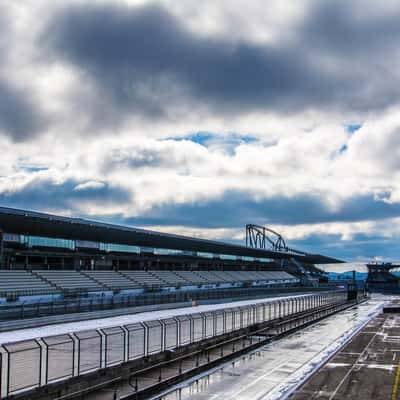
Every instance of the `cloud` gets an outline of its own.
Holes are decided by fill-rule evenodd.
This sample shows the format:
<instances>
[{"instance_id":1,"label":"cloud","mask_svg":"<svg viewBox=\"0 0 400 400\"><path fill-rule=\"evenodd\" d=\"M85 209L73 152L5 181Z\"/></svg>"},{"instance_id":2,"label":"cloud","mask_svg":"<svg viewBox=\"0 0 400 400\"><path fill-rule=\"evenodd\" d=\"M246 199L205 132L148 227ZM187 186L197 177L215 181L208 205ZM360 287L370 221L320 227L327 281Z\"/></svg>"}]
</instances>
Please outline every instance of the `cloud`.
<instances>
[{"instance_id":1,"label":"cloud","mask_svg":"<svg viewBox=\"0 0 400 400\"><path fill-rule=\"evenodd\" d=\"M13 53L15 43L15 31L14 22L12 18L12 13L5 4L0 4L0 135L6 135L16 141L24 140L39 133L47 127L48 120L37 103L34 92L33 94L29 88L19 82L19 76L12 69L8 67L13 57Z\"/></svg>"},{"instance_id":2,"label":"cloud","mask_svg":"<svg viewBox=\"0 0 400 400\"><path fill-rule=\"evenodd\" d=\"M106 186L103 182L93 181L86 181L88 182L81 183L74 187L73 191L80 191L95 190L102 189Z\"/></svg>"},{"instance_id":3,"label":"cloud","mask_svg":"<svg viewBox=\"0 0 400 400\"><path fill-rule=\"evenodd\" d=\"M316 224L335 222L353 222L379 220L389 218L400 217L400 204L388 204L387 202L377 201L371 196L364 196L352 197L341 204L338 208L330 209L320 197L307 194L300 194L291 197L275 196L264 198L255 197L252 193L233 191L225 191L221 197L193 203L175 204L168 204L157 206L145 212L140 217L127 220L133 225L178 225L190 227L217 228L233 228L239 226L243 227L248 223L255 223L269 225L281 224L285 225Z\"/></svg>"},{"instance_id":4,"label":"cloud","mask_svg":"<svg viewBox=\"0 0 400 400\"><path fill-rule=\"evenodd\" d=\"M336 256L367 256L370 252L393 253L393 245L399 236L395 221L399 218L400 190L399 56L398 52L400 9L397 1L376 2L365 0L326 2L308 0L292 3L271 0L266 7L257 0L238 0L233 6L228 0L171 2L167 0L71 1L30 0L0 4L0 202L5 205L95 218L231 240L243 240L243 227L246 222L264 223L283 231L295 246Z\"/></svg>"},{"instance_id":5,"label":"cloud","mask_svg":"<svg viewBox=\"0 0 400 400\"><path fill-rule=\"evenodd\" d=\"M4 4L0 4L0 61L3 61L7 52L7 41L10 29L9 18L9 13L6 6Z\"/></svg>"},{"instance_id":6,"label":"cloud","mask_svg":"<svg viewBox=\"0 0 400 400\"><path fill-rule=\"evenodd\" d=\"M0 80L0 134L3 133L14 140L19 141L35 135L45 129L47 125L47 120L32 100L30 94L23 90L18 89Z\"/></svg>"},{"instance_id":7,"label":"cloud","mask_svg":"<svg viewBox=\"0 0 400 400\"><path fill-rule=\"evenodd\" d=\"M400 32L399 24L400 12L398 7L392 7L388 4L377 5L369 1L355 1L350 4L343 0L338 1L316 2L310 10L305 22L300 24L300 38L308 40L312 49L322 51L330 55L348 55L350 60L357 62L359 58L368 59L368 51L381 52L386 52L388 48L396 48Z\"/></svg>"},{"instance_id":8,"label":"cloud","mask_svg":"<svg viewBox=\"0 0 400 400\"><path fill-rule=\"evenodd\" d=\"M309 109L340 110L344 112L349 108L367 111L382 109L396 102L400 91L386 76L383 80L381 61L371 62L367 45L361 46L363 40L381 52L394 50L400 35L400 29L395 16L375 20L357 19L354 13L349 13L342 3L335 5L328 2L315 6L297 27L295 40L284 40L271 44L258 44L244 40L234 41L224 37L205 37L188 30L183 22L159 5L136 6L101 4L64 7L57 13L45 32L50 53L77 68L83 79L88 79L93 86L92 107L99 107L115 123L136 114L148 119L180 119L189 107L200 107L215 112L231 115L238 112L271 111L282 113L302 112Z\"/></svg>"},{"instance_id":9,"label":"cloud","mask_svg":"<svg viewBox=\"0 0 400 400\"><path fill-rule=\"evenodd\" d=\"M124 189L109 185L94 185L87 182L81 183L72 180L68 180L58 183L48 179L35 178L19 190L0 193L0 203L4 206L43 211L54 212L70 215L77 215L88 214L88 210L95 210L102 209L105 215L107 210L115 202L121 204L130 203L130 194Z\"/></svg>"}]
</instances>

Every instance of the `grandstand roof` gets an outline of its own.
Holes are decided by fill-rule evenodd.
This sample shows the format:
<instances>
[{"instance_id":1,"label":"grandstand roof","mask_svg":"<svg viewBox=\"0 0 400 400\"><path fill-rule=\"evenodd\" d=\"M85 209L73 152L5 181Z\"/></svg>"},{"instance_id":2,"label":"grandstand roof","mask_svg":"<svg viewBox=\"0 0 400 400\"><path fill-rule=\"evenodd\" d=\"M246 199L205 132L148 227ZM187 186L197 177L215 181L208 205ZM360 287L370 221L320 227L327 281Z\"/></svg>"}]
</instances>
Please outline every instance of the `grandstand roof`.
<instances>
[{"instance_id":1,"label":"grandstand roof","mask_svg":"<svg viewBox=\"0 0 400 400\"><path fill-rule=\"evenodd\" d=\"M338 263L343 261L321 255L308 253L303 255L260 249L256 249L236 244L177 235L130 227L92 221L79 218L71 218L36 212L3 207L0 207L0 227L4 232L20 234L70 239L86 240L100 242L151 247L225 254L263 258L283 259L294 258L304 262L316 264L325 263Z\"/></svg>"}]
</instances>

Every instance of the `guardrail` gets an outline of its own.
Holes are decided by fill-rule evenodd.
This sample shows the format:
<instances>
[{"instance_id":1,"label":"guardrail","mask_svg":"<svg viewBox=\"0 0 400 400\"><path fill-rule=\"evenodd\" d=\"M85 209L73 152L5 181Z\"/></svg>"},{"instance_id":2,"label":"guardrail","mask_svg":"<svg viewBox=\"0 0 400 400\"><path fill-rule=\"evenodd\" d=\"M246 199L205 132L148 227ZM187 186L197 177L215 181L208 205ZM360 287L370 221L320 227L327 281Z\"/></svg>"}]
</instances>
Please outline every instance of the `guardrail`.
<instances>
[{"instance_id":1,"label":"guardrail","mask_svg":"<svg viewBox=\"0 0 400 400\"><path fill-rule=\"evenodd\" d=\"M173 318L160 319L88 331L84 331L5 344L0 347L0 397L3 398L53 383L90 373L100 369L106 368L166 351L172 350L210 338L241 330L250 326L286 317L300 312L312 310L327 305L342 304L347 302L347 291L337 291L330 293L304 295L253 304L248 306L216 310L204 313L199 313L177 316Z\"/></svg>"}]
</instances>

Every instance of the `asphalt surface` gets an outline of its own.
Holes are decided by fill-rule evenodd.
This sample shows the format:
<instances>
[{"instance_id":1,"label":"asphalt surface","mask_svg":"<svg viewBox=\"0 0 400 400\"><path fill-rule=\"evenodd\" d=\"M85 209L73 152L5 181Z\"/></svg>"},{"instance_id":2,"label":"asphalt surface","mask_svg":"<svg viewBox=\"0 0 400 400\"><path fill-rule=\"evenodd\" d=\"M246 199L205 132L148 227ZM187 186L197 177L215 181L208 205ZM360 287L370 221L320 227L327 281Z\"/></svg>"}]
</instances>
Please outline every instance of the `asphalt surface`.
<instances>
[{"instance_id":1,"label":"asphalt surface","mask_svg":"<svg viewBox=\"0 0 400 400\"><path fill-rule=\"evenodd\" d=\"M372 300L355 307L341 312L261 348L227 364L206 376L195 378L181 384L178 389L174 390L160 398L164 400L275 400L285 398L289 390L293 387L312 371L321 359L332 352L341 348L341 342L355 329L369 319L368 315L379 307L383 300ZM312 399L309 391L296 399Z\"/></svg>"},{"instance_id":2,"label":"asphalt surface","mask_svg":"<svg viewBox=\"0 0 400 400\"><path fill-rule=\"evenodd\" d=\"M309 400L313 399L340 400L375 400L386 399L395 400L400 399L400 314L387 314L381 313L368 323L365 328L321 368L301 387L291 396L289 400Z\"/></svg>"}]
</instances>

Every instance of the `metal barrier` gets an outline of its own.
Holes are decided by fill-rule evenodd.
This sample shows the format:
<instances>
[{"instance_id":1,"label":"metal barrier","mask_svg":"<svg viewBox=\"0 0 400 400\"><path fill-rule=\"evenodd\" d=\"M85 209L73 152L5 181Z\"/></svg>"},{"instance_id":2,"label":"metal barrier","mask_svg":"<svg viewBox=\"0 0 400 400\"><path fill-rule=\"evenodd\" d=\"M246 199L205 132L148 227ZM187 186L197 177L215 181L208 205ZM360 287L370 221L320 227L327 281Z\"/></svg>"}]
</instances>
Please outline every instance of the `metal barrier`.
<instances>
[{"instance_id":1,"label":"metal barrier","mask_svg":"<svg viewBox=\"0 0 400 400\"><path fill-rule=\"evenodd\" d=\"M50 301L46 299L35 303L29 302L11 305L0 305L0 321L31 318L54 315L60 315L103 310L110 310L127 307L133 307L169 303L175 303L202 300L262 296L282 293L282 288L287 293L303 291L308 289L304 287L279 285L270 287L266 286L262 287L221 288L204 290L166 292L167 293L159 292L139 294L127 294L116 296L81 297L68 299L62 299Z\"/></svg>"},{"instance_id":2,"label":"metal barrier","mask_svg":"<svg viewBox=\"0 0 400 400\"><path fill-rule=\"evenodd\" d=\"M7 344L0 346L0 390L1 398L58 381L85 374L104 368L170 350L209 338L240 330L258 323L262 323L328 305L342 304L347 302L347 292L340 291L330 293L305 295L289 298L273 300L246 306L218 310L132 324L55 336Z\"/></svg>"},{"instance_id":3,"label":"metal barrier","mask_svg":"<svg viewBox=\"0 0 400 400\"><path fill-rule=\"evenodd\" d=\"M99 332L95 330L87 331L79 332L75 333L74 335L78 342L77 361L77 375L80 375L101 368L102 364L102 347L103 340L102 336Z\"/></svg>"},{"instance_id":4,"label":"metal barrier","mask_svg":"<svg viewBox=\"0 0 400 400\"><path fill-rule=\"evenodd\" d=\"M104 355L104 367L106 367L114 365L119 364L125 360L125 347L126 339L125 330L121 326L108 328L98 330L104 336L104 351L102 348L102 352Z\"/></svg>"},{"instance_id":5,"label":"metal barrier","mask_svg":"<svg viewBox=\"0 0 400 400\"><path fill-rule=\"evenodd\" d=\"M45 338L43 338L42 341L45 347L46 360L45 377L45 383L51 383L60 379L65 379L73 376L74 368L74 363L75 343L71 335L61 335Z\"/></svg>"},{"instance_id":6,"label":"metal barrier","mask_svg":"<svg viewBox=\"0 0 400 400\"><path fill-rule=\"evenodd\" d=\"M145 353L145 328L143 324L139 323L133 323L135 324L126 325L125 327L127 331L127 337L128 353L127 355L128 361L144 357Z\"/></svg>"}]
</instances>

